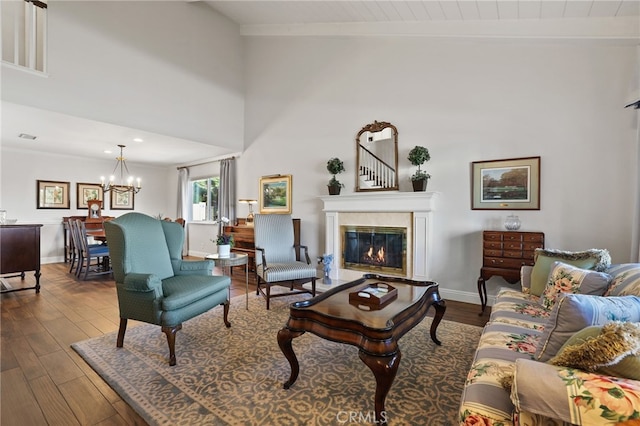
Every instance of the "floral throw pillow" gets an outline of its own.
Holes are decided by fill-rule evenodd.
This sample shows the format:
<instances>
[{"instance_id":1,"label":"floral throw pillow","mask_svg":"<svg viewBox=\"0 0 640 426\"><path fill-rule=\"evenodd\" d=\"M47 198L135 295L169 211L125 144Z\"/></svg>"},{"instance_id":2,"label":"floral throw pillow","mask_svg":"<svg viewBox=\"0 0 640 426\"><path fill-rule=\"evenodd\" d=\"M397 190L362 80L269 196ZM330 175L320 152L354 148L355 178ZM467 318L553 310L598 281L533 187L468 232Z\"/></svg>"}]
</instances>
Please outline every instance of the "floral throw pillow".
<instances>
[{"instance_id":1,"label":"floral throw pillow","mask_svg":"<svg viewBox=\"0 0 640 426\"><path fill-rule=\"evenodd\" d=\"M535 295L540 296L544 290L553 262L560 261L580 268L598 271L604 271L611 263L611 258L607 249L593 249L577 252L571 252L559 250L545 249L537 248L534 253L534 259L535 263L531 271L530 280L530 293Z\"/></svg>"},{"instance_id":2,"label":"floral throw pillow","mask_svg":"<svg viewBox=\"0 0 640 426\"><path fill-rule=\"evenodd\" d=\"M635 295L640 296L640 263L631 263L627 264L623 264L613 265L606 271L613 277L609 288L605 294L605 296L616 296Z\"/></svg>"},{"instance_id":3,"label":"floral throw pillow","mask_svg":"<svg viewBox=\"0 0 640 426\"><path fill-rule=\"evenodd\" d=\"M564 293L602 295L606 290L611 280L611 276L605 273L579 268L556 260L552 265L546 286L540 298L540 302L547 310L552 308L559 294Z\"/></svg>"},{"instance_id":4,"label":"floral throw pillow","mask_svg":"<svg viewBox=\"0 0 640 426\"><path fill-rule=\"evenodd\" d=\"M627 379L606 376L566 367L560 367L525 359L518 359L515 363L515 369L511 391L511 397L517 413L532 415L542 415L577 425L617 425L627 421L640 419L640 382Z\"/></svg>"}]
</instances>

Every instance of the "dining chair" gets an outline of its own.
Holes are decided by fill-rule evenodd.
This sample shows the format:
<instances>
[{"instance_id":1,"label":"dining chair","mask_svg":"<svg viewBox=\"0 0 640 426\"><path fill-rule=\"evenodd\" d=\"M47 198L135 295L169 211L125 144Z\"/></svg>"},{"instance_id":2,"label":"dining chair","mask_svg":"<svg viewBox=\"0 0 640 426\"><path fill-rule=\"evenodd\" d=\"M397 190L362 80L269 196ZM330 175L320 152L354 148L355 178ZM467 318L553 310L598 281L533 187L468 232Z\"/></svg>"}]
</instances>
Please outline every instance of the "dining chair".
<instances>
[{"instance_id":1,"label":"dining chair","mask_svg":"<svg viewBox=\"0 0 640 426\"><path fill-rule=\"evenodd\" d=\"M85 257L83 247L81 241L81 231L78 223L83 221L76 219L71 219L67 223L71 239L70 244L71 251L70 256L71 263L69 273L73 273L79 278L84 265ZM100 244L90 244L89 247L92 248L100 246Z\"/></svg>"},{"instance_id":2,"label":"dining chair","mask_svg":"<svg viewBox=\"0 0 640 426\"><path fill-rule=\"evenodd\" d=\"M82 261L78 272L78 276L82 275L82 279L86 281L91 273L92 276L110 274L112 273L109 256L110 255L108 246L104 244L90 244L88 240L89 236L86 230L84 221L78 219L76 222L77 237L79 241L82 253L81 254Z\"/></svg>"},{"instance_id":3,"label":"dining chair","mask_svg":"<svg viewBox=\"0 0 640 426\"><path fill-rule=\"evenodd\" d=\"M314 297L316 293L316 281L317 271L315 265L312 265L308 254L307 246L294 244L294 230L291 215L281 214L256 214L254 218L254 232L257 285L256 294L262 294L266 299L266 308L270 309L270 299L294 294L309 293ZM288 286L290 291L276 294L270 293L273 285ZM303 250L305 261L297 260L296 250ZM302 284L311 282L311 290L305 289Z\"/></svg>"},{"instance_id":4,"label":"dining chair","mask_svg":"<svg viewBox=\"0 0 640 426\"><path fill-rule=\"evenodd\" d=\"M116 346L123 347L128 319L159 325L166 336L169 348L169 366L176 365L175 344L176 334L182 327L182 323L219 305L223 305L223 321L227 328L232 325L228 322L230 277L213 274L214 261L208 260L182 260L181 255L186 231L179 224L158 219L140 213L130 212L104 224L108 244L109 244L119 306L120 322Z\"/></svg>"},{"instance_id":5,"label":"dining chair","mask_svg":"<svg viewBox=\"0 0 640 426\"><path fill-rule=\"evenodd\" d=\"M70 266L69 273L74 273L74 268L76 277L77 275L82 263L82 249L78 237L78 233L76 224L76 220L68 220L67 225L70 237Z\"/></svg>"}]
</instances>

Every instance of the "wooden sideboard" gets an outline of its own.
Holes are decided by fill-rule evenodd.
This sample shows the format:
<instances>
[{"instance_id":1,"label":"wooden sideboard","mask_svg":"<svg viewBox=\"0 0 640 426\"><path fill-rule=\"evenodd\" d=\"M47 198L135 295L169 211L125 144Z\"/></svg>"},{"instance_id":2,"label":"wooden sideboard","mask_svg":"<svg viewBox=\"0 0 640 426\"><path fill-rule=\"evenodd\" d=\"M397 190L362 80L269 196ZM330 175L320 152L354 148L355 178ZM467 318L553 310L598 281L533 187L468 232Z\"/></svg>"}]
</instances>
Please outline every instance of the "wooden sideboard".
<instances>
[{"instance_id":1,"label":"wooden sideboard","mask_svg":"<svg viewBox=\"0 0 640 426\"><path fill-rule=\"evenodd\" d=\"M231 251L233 252L246 253L249 257L249 268L251 271L255 271L255 254L254 231L254 227L246 225L245 219L238 219L238 224L226 226L224 228L224 233L233 235L234 239L234 245ZM300 245L300 229L301 219L293 219L294 235L294 245ZM297 249L296 254L297 259L300 260L300 253Z\"/></svg>"},{"instance_id":2,"label":"wooden sideboard","mask_svg":"<svg viewBox=\"0 0 640 426\"><path fill-rule=\"evenodd\" d=\"M35 289L36 293L40 293L40 275L41 262L40 239L41 224L18 224L14 225L0 225L0 274L15 274L6 276L4 278L16 277L19 276L24 280L25 276L25 271L35 271L35 286L29 287L11 288L5 283L3 283L2 293L22 290Z\"/></svg>"},{"instance_id":3,"label":"wooden sideboard","mask_svg":"<svg viewBox=\"0 0 640 426\"><path fill-rule=\"evenodd\" d=\"M483 264L477 284L482 308L480 315L484 313L487 304L486 281L493 276L502 276L509 284L514 284L520 281L520 272L521 266L534 264L534 252L536 248L544 248L544 233L540 232L496 231L483 231Z\"/></svg>"}]
</instances>

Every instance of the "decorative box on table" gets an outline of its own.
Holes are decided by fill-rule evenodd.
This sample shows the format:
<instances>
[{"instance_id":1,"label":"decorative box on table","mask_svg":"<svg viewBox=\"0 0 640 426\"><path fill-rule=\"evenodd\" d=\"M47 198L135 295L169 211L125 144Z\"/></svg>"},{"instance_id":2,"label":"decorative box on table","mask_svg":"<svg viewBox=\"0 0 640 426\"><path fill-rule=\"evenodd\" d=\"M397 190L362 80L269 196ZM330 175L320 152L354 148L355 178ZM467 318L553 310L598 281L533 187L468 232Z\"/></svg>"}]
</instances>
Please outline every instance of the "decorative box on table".
<instances>
[{"instance_id":1,"label":"decorative box on table","mask_svg":"<svg viewBox=\"0 0 640 426\"><path fill-rule=\"evenodd\" d=\"M349 301L354 303L363 304L373 307L383 305L397 297L397 289L389 284L382 282L377 282L368 285L354 292L349 293Z\"/></svg>"}]
</instances>

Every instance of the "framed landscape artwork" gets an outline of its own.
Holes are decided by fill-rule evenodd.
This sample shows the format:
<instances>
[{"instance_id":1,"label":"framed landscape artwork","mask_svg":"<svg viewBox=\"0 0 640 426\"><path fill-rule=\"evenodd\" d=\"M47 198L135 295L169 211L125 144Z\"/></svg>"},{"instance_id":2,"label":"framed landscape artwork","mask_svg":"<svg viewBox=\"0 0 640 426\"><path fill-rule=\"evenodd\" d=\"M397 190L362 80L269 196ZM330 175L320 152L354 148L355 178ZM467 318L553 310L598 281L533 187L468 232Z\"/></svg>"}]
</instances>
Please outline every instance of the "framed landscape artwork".
<instances>
[{"instance_id":1,"label":"framed landscape artwork","mask_svg":"<svg viewBox=\"0 0 640 426\"><path fill-rule=\"evenodd\" d=\"M292 175L274 175L260 178L259 200L260 212L262 214L276 213L279 214L290 214L292 210L291 206L292 192Z\"/></svg>"},{"instance_id":2,"label":"framed landscape artwork","mask_svg":"<svg viewBox=\"0 0 640 426\"><path fill-rule=\"evenodd\" d=\"M117 189L121 189L122 191L126 191L127 187L125 186L116 186L115 188L116 190L111 191L110 196L110 208L113 210L134 210L134 192L116 192Z\"/></svg>"},{"instance_id":3,"label":"framed landscape artwork","mask_svg":"<svg viewBox=\"0 0 640 426\"><path fill-rule=\"evenodd\" d=\"M473 162L471 168L472 210L540 210L540 157L527 157L510 159Z\"/></svg>"},{"instance_id":4,"label":"framed landscape artwork","mask_svg":"<svg viewBox=\"0 0 640 426\"><path fill-rule=\"evenodd\" d=\"M88 209L88 201L96 200L103 201L103 187L99 184L81 183L77 183L77 209Z\"/></svg>"},{"instance_id":5,"label":"framed landscape artwork","mask_svg":"<svg viewBox=\"0 0 640 426\"><path fill-rule=\"evenodd\" d=\"M37 209L70 209L70 204L69 195L70 183L68 182L53 181L37 180Z\"/></svg>"}]
</instances>

